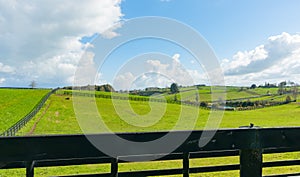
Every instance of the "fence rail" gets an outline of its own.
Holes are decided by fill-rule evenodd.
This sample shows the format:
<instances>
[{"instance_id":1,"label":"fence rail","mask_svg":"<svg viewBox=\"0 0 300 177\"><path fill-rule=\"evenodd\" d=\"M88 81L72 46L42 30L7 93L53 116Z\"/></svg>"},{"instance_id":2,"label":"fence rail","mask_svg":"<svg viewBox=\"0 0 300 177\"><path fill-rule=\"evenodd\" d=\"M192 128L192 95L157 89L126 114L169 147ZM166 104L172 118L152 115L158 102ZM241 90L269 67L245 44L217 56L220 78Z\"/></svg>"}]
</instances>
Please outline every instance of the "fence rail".
<instances>
[{"instance_id":1,"label":"fence rail","mask_svg":"<svg viewBox=\"0 0 300 177\"><path fill-rule=\"evenodd\" d=\"M146 142L160 138L167 134L174 137L187 137L182 143L170 153L163 147L168 145L162 144L158 147L144 148L131 144L124 146L123 142L114 141L114 134L71 135L63 135L16 137L0 137L0 162L2 169L19 168L26 168L27 177L34 177L34 168L42 167L108 163L112 164L110 173L84 175L72 175L75 176L110 176L114 177L133 176L156 176L180 174L184 177L188 177L190 173L215 172L233 170L240 170L240 177L262 177L262 168L282 166L300 165L300 160L293 160L269 162L263 162L263 154L300 151L300 128L266 128L264 129L256 127L252 128L226 129L216 131L206 131L205 134L215 133L212 139L203 147L199 147L199 140L204 131L194 131L190 132L186 131L162 132L132 133L121 133L115 134L121 138L136 142ZM131 163L127 161L146 161L150 157L159 160L182 160L182 168L154 170L118 172L118 163ZM196 158L213 157L223 157L226 156L239 156L240 160L240 164L233 164L216 166L196 167L190 167L189 163L190 159ZM114 150L114 158L101 151L91 144L88 139L92 139L103 144L111 143L111 146ZM299 173L294 174L281 174L272 176L291 176L299 175Z\"/></svg>"},{"instance_id":2,"label":"fence rail","mask_svg":"<svg viewBox=\"0 0 300 177\"><path fill-rule=\"evenodd\" d=\"M1 132L0 136L13 136L33 118L39 111L43 106L49 97L59 89L57 88L52 90L43 97L38 103L26 116L21 119L8 129L2 133Z\"/></svg>"}]
</instances>

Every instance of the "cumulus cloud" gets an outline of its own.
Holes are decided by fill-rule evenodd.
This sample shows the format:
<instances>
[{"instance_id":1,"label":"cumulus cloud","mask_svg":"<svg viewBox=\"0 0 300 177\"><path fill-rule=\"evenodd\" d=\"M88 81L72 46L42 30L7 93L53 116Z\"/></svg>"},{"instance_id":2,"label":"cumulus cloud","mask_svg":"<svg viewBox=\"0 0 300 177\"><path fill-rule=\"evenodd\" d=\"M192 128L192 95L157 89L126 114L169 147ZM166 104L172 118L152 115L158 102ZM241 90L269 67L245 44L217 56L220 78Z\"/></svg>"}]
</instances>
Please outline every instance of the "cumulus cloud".
<instances>
[{"instance_id":1,"label":"cumulus cloud","mask_svg":"<svg viewBox=\"0 0 300 177\"><path fill-rule=\"evenodd\" d=\"M30 80L35 80L41 85L46 85L50 82L51 83L55 83L59 85L70 84L73 82L69 79L74 75L74 73L77 67L78 60L81 56L81 54L79 53L65 53L67 54L57 55L59 56L54 56L45 60L39 61L40 60L26 61L21 67L20 65L20 69L21 70L16 73L16 77L22 77L27 78Z\"/></svg>"},{"instance_id":2,"label":"cumulus cloud","mask_svg":"<svg viewBox=\"0 0 300 177\"><path fill-rule=\"evenodd\" d=\"M151 59L146 60L143 64L144 64L143 73L141 74L137 74L133 71L128 71L117 75L114 81L114 86L116 89L129 90L133 88L139 88L141 89L147 87L163 87L170 86L170 84L174 82L180 85L193 85L199 81L203 79L203 74L196 70L192 70L184 67L180 60L180 54L174 54L169 60Z\"/></svg>"},{"instance_id":3,"label":"cumulus cloud","mask_svg":"<svg viewBox=\"0 0 300 177\"><path fill-rule=\"evenodd\" d=\"M164 64L160 62L162 61L158 60L154 60L150 59L151 60L147 60L146 63L146 69L150 72L160 73L164 73L169 67L169 64Z\"/></svg>"},{"instance_id":4,"label":"cumulus cloud","mask_svg":"<svg viewBox=\"0 0 300 177\"><path fill-rule=\"evenodd\" d=\"M282 79L286 80L290 79L299 82L300 75L299 71L300 67L300 35L298 34L292 35L285 32L279 35L269 37L266 44L261 45L250 51L238 52L233 57L231 60L227 59L223 60L221 65L225 73L226 79L228 84L233 84L238 82L245 82L245 84L249 84L249 82L259 82L272 81L277 82Z\"/></svg>"},{"instance_id":5,"label":"cumulus cloud","mask_svg":"<svg viewBox=\"0 0 300 177\"><path fill-rule=\"evenodd\" d=\"M95 67L94 58L95 54L91 52L88 52L84 53L79 63L78 62L78 67L73 68L73 72L74 71L76 70L75 77L76 75L76 79L74 85L81 85L94 84L98 84L97 81L100 77L100 75L97 71Z\"/></svg>"},{"instance_id":6,"label":"cumulus cloud","mask_svg":"<svg viewBox=\"0 0 300 177\"><path fill-rule=\"evenodd\" d=\"M0 83L1 85L4 81L5 83L5 78L0 78Z\"/></svg>"},{"instance_id":7,"label":"cumulus cloud","mask_svg":"<svg viewBox=\"0 0 300 177\"><path fill-rule=\"evenodd\" d=\"M170 86L170 85L172 82L172 80L164 75L159 73L149 72L151 73L146 73L142 75L143 76L137 78L133 84L133 87L139 88L154 87L163 87Z\"/></svg>"},{"instance_id":8,"label":"cumulus cloud","mask_svg":"<svg viewBox=\"0 0 300 177\"><path fill-rule=\"evenodd\" d=\"M13 75L15 73L15 69L12 67L8 65L6 65L0 62L0 84L3 85L1 84L5 83L7 77L9 77L9 75Z\"/></svg>"},{"instance_id":9,"label":"cumulus cloud","mask_svg":"<svg viewBox=\"0 0 300 177\"><path fill-rule=\"evenodd\" d=\"M31 0L24 1L10 0L0 0L0 54L1 62L15 69L16 73L15 77L25 74L34 77L47 81L51 84L55 84L56 79L65 82L70 79L70 73L74 72L74 67L79 60L81 55L87 44L80 43L80 38L87 36L91 36L96 33L102 34L107 37L112 37L118 35L110 27L119 22L122 17L120 5L121 0L89 0L85 1L75 0L64 0L66 1L52 0L39 1ZM11 82L21 78L10 78ZM39 69L36 72L35 68ZM49 80L46 79L53 78Z\"/></svg>"},{"instance_id":10,"label":"cumulus cloud","mask_svg":"<svg viewBox=\"0 0 300 177\"><path fill-rule=\"evenodd\" d=\"M238 74L241 72L249 72L248 66L256 62L261 61L266 59L268 55L268 53L265 49L263 45L256 47L254 50L242 52L238 52L234 55L232 60L230 62L228 59L224 59L222 63L222 66L225 70L227 75L234 74Z\"/></svg>"},{"instance_id":11,"label":"cumulus cloud","mask_svg":"<svg viewBox=\"0 0 300 177\"><path fill-rule=\"evenodd\" d=\"M10 66L6 65L4 65L4 64L0 62L0 72L5 73L10 73L14 72L14 68Z\"/></svg>"},{"instance_id":12,"label":"cumulus cloud","mask_svg":"<svg viewBox=\"0 0 300 177\"><path fill-rule=\"evenodd\" d=\"M175 62L179 63L180 62L179 57L180 59L180 54L174 54L172 58L173 58Z\"/></svg>"},{"instance_id":13,"label":"cumulus cloud","mask_svg":"<svg viewBox=\"0 0 300 177\"><path fill-rule=\"evenodd\" d=\"M131 87L132 89L132 84L135 80L136 78L131 72L127 72L119 75L115 78L113 87L120 90L130 90Z\"/></svg>"}]
</instances>

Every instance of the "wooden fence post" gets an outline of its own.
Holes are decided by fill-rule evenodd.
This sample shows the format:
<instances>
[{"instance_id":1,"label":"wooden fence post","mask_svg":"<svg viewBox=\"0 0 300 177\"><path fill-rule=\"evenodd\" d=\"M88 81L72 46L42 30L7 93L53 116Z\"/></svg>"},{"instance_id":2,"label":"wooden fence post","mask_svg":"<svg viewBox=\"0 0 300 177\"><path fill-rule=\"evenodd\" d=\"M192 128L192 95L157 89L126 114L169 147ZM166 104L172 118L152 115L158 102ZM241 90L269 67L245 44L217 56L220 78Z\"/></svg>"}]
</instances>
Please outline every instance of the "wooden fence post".
<instances>
[{"instance_id":1,"label":"wooden fence post","mask_svg":"<svg viewBox=\"0 0 300 177\"><path fill-rule=\"evenodd\" d=\"M34 161L28 161L30 162L26 162L26 177L34 177Z\"/></svg>"},{"instance_id":2,"label":"wooden fence post","mask_svg":"<svg viewBox=\"0 0 300 177\"><path fill-rule=\"evenodd\" d=\"M249 130L249 134L245 136L244 137L245 144L246 146L244 148L240 149L240 177L262 177L262 166L263 168L262 151L261 146L260 133L258 130L259 127L255 127L254 124L250 123Z\"/></svg>"},{"instance_id":3,"label":"wooden fence post","mask_svg":"<svg viewBox=\"0 0 300 177\"><path fill-rule=\"evenodd\" d=\"M240 177L261 177L262 175L262 150L260 149L243 149L241 150L240 151Z\"/></svg>"},{"instance_id":4,"label":"wooden fence post","mask_svg":"<svg viewBox=\"0 0 300 177\"><path fill-rule=\"evenodd\" d=\"M183 155L183 177L189 177L189 159L190 153L188 152L184 152Z\"/></svg>"},{"instance_id":5,"label":"wooden fence post","mask_svg":"<svg viewBox=\"0 0 300 177\"><path fill-rule=\"evenodd\" d=\"M117 158L113 158L111 164L111 176L114 177L118 177L118 159Z\"/></svg>"}]
</instances>

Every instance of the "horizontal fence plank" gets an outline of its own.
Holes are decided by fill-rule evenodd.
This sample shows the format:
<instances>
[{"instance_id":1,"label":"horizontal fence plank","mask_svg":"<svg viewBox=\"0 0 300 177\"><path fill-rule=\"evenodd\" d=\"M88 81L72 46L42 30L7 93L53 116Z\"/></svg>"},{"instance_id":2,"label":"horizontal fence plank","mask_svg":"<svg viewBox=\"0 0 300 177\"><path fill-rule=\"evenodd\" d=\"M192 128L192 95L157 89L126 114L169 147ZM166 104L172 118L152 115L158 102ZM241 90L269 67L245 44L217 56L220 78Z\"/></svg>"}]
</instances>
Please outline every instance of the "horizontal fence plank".
<instances>
[{"instance_id":1,"label":"horizontal fence plank","mask_svg":"<svg viewBox=\"0 0 300 177\"><path fill-rule=\"evenodd\" d=\"M263 167L272 167L285 166L289 166L300 165L300 160L285 160L283 161L264 162L263 164Z\"/></svg>"},{"instance_id":2,"label":"horizontal fence plank","mask_svg":"<svg viewBox=\"0 0 300 177\"><path fill-rule=\"evenodd\" d=\"M54 159L68 159L73 158L96 157L106 157L107 155L101 152L97 149L86 139L84 135L74 136L70 135L68 136L48 136L26 137L4 137L0 138L0 162L13 161L22 161Z\"/></svg>"},{"instance_id":3,"label":"horizontal fence plank","mask_svg":"<svg viewBox=\"0 0 300 177\"><path fill-rule=\"evenodd\" d=\"M196 173L211 172L228 171L234 170L238 170L240 169L240 165L238 164L233 164L231 165L226 165L214 166L198 167L194 167L190 168L190 173Z\"/></svg>"},{"instance_id":4,"label":"horizontal fence plank","mask_svg":"<svg viewBox=\"0 0 300 177\"><path fill-rule=\"evenodd\" d=\"M300 175L300 173L292 173L290 174L275 175L265 176L263 177L287 177L298 176L299 177Z\"/></svg>"},{"instance_id":5,"label":"horizontal fence plank","mask_svg":"<svg viewBox=\"0 0 300 177\"><path fill-rule=\"evenodd\" d=\"M159 176L171 175L180 174L182 173L182 169L180 168L176 169L171 169L155 170L137 171L124 172L120 172L118 173L118 177L138 177L155 176ZM106 173L102 174L85 174L77 175L59 176L60 177L111 177L111 174L109 173Z\"/></svg>"},{"instance_id":6,"label":"horizontal fence plank","mask_svg":"<svg viewBox=\"0 0 300 177\"><path fill-rule=\"evenodd\" d=\"M165 169L153 170L137 171L123 172L119 172L118 176L121 177L133 177L131 176L137 177L156 176L161 176L172 175L181 174L182 172L182 168L178 168L176 169ZM203 167L194 167L190 168L190 173L212 172L220 171L224 171L239 170L239 164L235 164L233 165L211 166ZM61 177L95 177L110 176L110 173L107 173L103 174L86 174L76 175L58 176Z\"/></svg>"},{"instance_id":7,"label":"horizontal fence plank","mask_svg":"<svg viewBox=\"0 0 300 177\"><path fill-rule=\"evenodd\" d=\"M98 158L92 157L94 158L89 158L85 157L87 158L67 159L45 160L39 160L35 162L35 167L42 167L63 166L78 165L91 164L99 164L108 163L112 162L110 157ZM239 151L220 151L216 152L212 151L213 152L206 151L208 152L200 152L190 153L190 159L204 158L219 157L226 157L235 156L239 155ZM180 153L176 153L174 154L170 154L156 155L158 154L151 155L147 155L141 156L141 157L149 159L149 158L154 159L153 161L177 160L182 160L182 154ZM23 168L25 167L24 162L14 162L6 164L2 164L2 169ZM123 157L124 160L119 160L118 163L128 163L126 162L131 161L133 160L129 157ZM137 160L137 157L133 158ZM158 158L161 157L163 158Z\"/></svg>"},{"instance_id":8,"label":"horizontal fence plank","mask_svg":"<svg viewBox=\"0 0 300 177\"><path fill-rule=\"evenodd\" d=\"M255 149L259 149L265 154L300 151L300 143L296 140L300 139L300 128L293 127L287 128L270 128L264 129L256 127L254 128L224 129L215 131L211 130L206 132L202 131L145 132L133 133L101 134L79 135L59 135L12 137L0 137L0 168L4 169L15 168L27 168L28 174L32 172L34 167L43 167L91 164L111 163L113 158L103 152L90 143L89 139L102 143L104 142L114 146L115 154L118 160L112 168L114 172L114 176L116 176L117 163L125 163L128 161L149 161L146 159L163 160L183 160L183 153L188 153L190 154L188 159L214 157L238 156L241 150L245 152ZM176 140L183 138L184 141L170 152L159 145L158 147L145 148L131 145L125 146L121 142L115 141L114 137L117 136L120 138L135 142L145 142L152 141L167 136L167 135ZM183 168L178 169L168 169L141 171L125 172L117 172L118 176L147 176L164 175L183 174ZM234 170L239 170L241 165L239 164L202 167L185 168L185 174L191 173L210 172ZM262 167L289 166L296 165L300 165L300 160L288 160L284 161L266 162L262 163ZM203 147L199 147L199 140L203 133L215 133L212 139ZM106 176L112 174L108 174L86 175L87 176ZM29 163L34 164L31 170ZM185 158L186 166L188 161ZM75 175L79 177L85 175Z\"/></svg>"},{"instance_id":9,"label":"horizontal fence plank","mask_svg":"<svg viewBox=\"0 0 300 177\"><path fill-rule=\"evenodd\" d=\"M88 139L92 139L96 141L109 143L115 146L116 153L117 156L126 156L152 154L168 154L169 152L159 146L155 148L146 148L127 145L125 148L121 142L114 141L115 136L131 141L138 142L146 142L161 138L167 134L171 137L176 137L177 139L186 138L186 140L177 148L173 150L173 153L209 151L227 151L240 149L259 148L265 149L278 148L289 148L300 149L300 144L298 140L300 139L300 129L294 128L274 128L270 129L232 129L218 130L206 146L200 148L198 144L202 133L202 131L197 131L189 132L183 131L144 133L131 133L105 134L83 135L62 135L40 136L14 137L0 137L0 162L9 161L21 161L53 159L66 159L75 158L98 157L108 157L108 155L100 151L90 143ZM260 144L252 143L256 141L257 134L259 134L259 140ZM273 136L278 137L276 138L270 138ZM282 136L284 136L284 138L277 138ZM60 148L56 148L58 144Z\"/></svg>"}]
</instances>

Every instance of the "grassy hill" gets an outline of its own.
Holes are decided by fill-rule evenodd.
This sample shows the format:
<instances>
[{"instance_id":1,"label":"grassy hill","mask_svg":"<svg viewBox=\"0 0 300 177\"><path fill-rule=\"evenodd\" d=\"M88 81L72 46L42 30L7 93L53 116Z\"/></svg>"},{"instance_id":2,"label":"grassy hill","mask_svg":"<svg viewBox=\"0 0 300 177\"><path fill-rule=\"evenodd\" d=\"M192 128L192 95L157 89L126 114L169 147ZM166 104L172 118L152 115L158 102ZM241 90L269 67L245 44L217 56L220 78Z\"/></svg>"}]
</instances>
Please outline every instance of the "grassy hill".
<instances>
[{"instance_id":1,"label":"grassy hill","mask_svg":"<svg viewBox=\"0 0 300 177\"><path fill-rule=\"evenodd\" d=\"M130 95L131 99L129 102L131 109L125 106L129 100L117 99L113 100L109 98L111 96L126 97L126 94L118 93L96 92L96 94L103 95L107 95L108 98L96 98L97 108L102 119L109 128L111 130L115 132L159 131L166 130L181 130L190 129L184 123L174 129L174 127L179 120L180 114L184 108L183 118L188 125L196 113L197 118L194 129L203 129L207 120L210 110L189 106L182 106L178 104L151 103L152 105L147 101L140 101L149 98L144 96ZM73 97L67 94L62 90L51 96L42 109L17 135L59 134L73 134L82 133L74 112ZM267 127L290 126L300 126L300 106L299 102L294 102L288 104L247 111L225 111L219 128L236 128L254 123L256 126ZM36 168L35 171L36 176L41 176L66 175L80 173L93 173L108 172L110 168L109 164L97 165L74 166L62 167ZM128 164L120 164L119 171L156 169L164 167L171 168L181 167L182 161L171 161L169 162L143 162ZM285 96L262 96L271 89L260 88L249 91L241 89L237 87L228 87L228 98L239 98L244 99L245 97L260 96L252 99L283 99ZM153 114L153 118L161 116L161 118L151 126L141 127L132 125L123 120L124 117L132 120L143 121L135 119L146 115L151 112L157 113L156 109L166 106L166 111L162 114ZM191 166L227 164L238 163L239 161L238 157L196 159L190 161ZM283 154L274 154L264 156L264 161L271 161L285 159L300 159L299 153L287 153ZM281 168L271 168L264 170L264 175L282 172L295 172L300 170L300 167L285 167ZM24 176L25 169L19 169L17 170L0 170L0 177L19 176ZM220 173L205 173L200 175L204 177L223 176L238 176L238 171L229 171ZM209 87L202 87L197 90L202 98L210 99L210 91ZM196 89L184 88L181 92L186 98L194 96ZM92 101L90 97L82 97L82 104ZM175 96L168 93L164 93L165 98L170 99ZM87 111L86 116L88 118L96 115ZM153 121L148 117L144 117L146 121ZM277 93L274 88L270 93ZM25 95L23 99L31 96ZM191 176L199 176L199 173Z\"/></svg>"},{"instance_id":2,"label":"grassy hill","mask_svg":"<svg viewBox=\"0 0 300 177\"><path fill-rule=\"evenodd\" d=\"M33 109L35 105L39 102L41 98L47 94L50 90L42 89L0 89L0 120L1 124L0 128L0 132L4 131L10 127L15 123L22 118Z\"/></svg>"},{"instance_id":3,"label":"grassy hill","mask_svg":"<svg viewBox=\"0 0 300 177\"><path fill-rule=\"evenodd\" d=\"M155 131L172 130L179 118L180 113L182 108L185 112L183 117L188 121L196 114L198 114L194 129L203 129L207 120L210 110L189 106L183 106L176 104L167 104L166 111L155 125L147 127L143 127L133 126L125 122L122 118L124 116L129 119L133 119L138 115L144 115L150 112L151 108L148 102L142 101L130 101L133 111L127 110L127 108L123 106L129 101L126 100L114 100L102 98L96 98L96 101L99 113L105 123L112 131L117 132ZM74 111L72 99L70 100L68 95L61 95L52 95L44 107L31 122L28 123L26 127L19 132L20 136L26 134L31 130L33 125L38 121L38 122L33 134L66 134L81 133ZM291 103L286 105L269 107L261 109L245 111L226 111L222 119L221 128L236 128L253 123L258 126L265 127L290 126L300 126L300 107L299 103ZM187 129L187 126L182 125L176 129L181 130ZM157 107L164 106L162 103L154 103ZM115 106L120 107L121 113L116 111ZM47 105L50 105L45 114L43 116L43 113L47 107ZM89 99L88 96L82 99ZM95 116L92 114L86 117ZM144 120L148 122L152 120Z\"/></svg>"}]
</instances>

